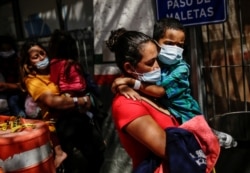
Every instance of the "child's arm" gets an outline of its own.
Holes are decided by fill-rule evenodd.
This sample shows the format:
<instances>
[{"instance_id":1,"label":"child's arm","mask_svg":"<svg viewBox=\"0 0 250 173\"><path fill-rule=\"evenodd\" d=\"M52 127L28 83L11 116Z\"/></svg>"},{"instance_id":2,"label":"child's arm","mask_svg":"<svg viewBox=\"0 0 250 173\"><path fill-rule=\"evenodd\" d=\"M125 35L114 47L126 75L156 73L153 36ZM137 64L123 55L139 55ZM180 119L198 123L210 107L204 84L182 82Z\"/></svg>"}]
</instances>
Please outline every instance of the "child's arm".
<instances>
[{"instance_id":1,"label":"child's arm","mask_svg":"<svg viewBox=\"0 0 250 173\"><path fill-rule=\"evenodd\" d=\"M141 82L135 79L126 77L120 77L116 79L115 79L112 85L112 90L114 93L118 91L119 92L128 98L136 98L138 97L138 93L133 93L136 92L132 89L139 90L148 95L159 98L165 95L165 91L163 87L152 84ZM119 87L122 86L124 87ZM134 92L131 91L133 90ZM129 88L131 89L128 89Z\"/></svg>"},{"instance_id":2,"label":"child's arm","mask_svg":"<svg viewBox=\"0 0 250 173\"><path fill-rule=\"evenodd\" d=\"M187 92L189 89L190 91L189 74L189 65L185 63L180 63L170 72L166 73L166 75L162 75L164 74L164 68L162 71L161 86L165 88L165 93L168 98L174 98L182 93Z\"/></svg>"},{"instance_id":3,"label":"child's arm","mask_svg":"<svg viewBox=\"0 0 250 173\"><path fill-rule=\"evenodd\" d=\"M134 100L141 100L140 95L133 89L129 86L129 85L133 83L133 78L123 77L119 77L117 78L113 81L111 89L113 93L114 93L118 92L123 95L127 98L130 98Z\"/></svg>"},{"instance_id":4,"label":"child's arm","mask_svg":"<svg viewBox=\"0 0 250 173\"><path fill-rule=\"evenodd\" d=\"M137 92L132 88L127 85L121 85L117 87L118 92L123 95L127 98L135 100L141 100L141 97L139 93Z\"/></svg>"},{"instance_id":5,"label":"child's arm","mask_svg":"<svg viewBox=\"0 0 250 173\"><path fill-rule=\"evenodd\" d=\"M161 86L157 86L159 85L149 83L141 82L141 84L139 88L140 91L147 95L158 98L163 97L165 94L165 89Z\"/></svg>"}]
</instances>

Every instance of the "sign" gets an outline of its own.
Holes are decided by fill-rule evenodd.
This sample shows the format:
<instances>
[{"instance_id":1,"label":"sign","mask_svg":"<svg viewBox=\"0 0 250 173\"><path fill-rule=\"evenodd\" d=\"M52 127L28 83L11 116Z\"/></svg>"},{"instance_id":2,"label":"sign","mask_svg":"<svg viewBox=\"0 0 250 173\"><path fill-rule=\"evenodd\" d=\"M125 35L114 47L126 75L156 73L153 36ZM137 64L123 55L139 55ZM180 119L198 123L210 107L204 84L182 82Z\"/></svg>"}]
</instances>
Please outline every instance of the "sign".
<instances>
[{"instance_id":1,"label":"sign","mask_svg":"<svg viewBox=\"0 0 250 173\"><path fill-rule=\"evenodd\" d=\"M207 24L224 22L226 19L227 15L226 4L226 0L156 0L157 12L157 19L165 18L168 17L172 17L177 19L181 21L181 22L184 26L199 25Z\"/></svg>"}]
</instances>

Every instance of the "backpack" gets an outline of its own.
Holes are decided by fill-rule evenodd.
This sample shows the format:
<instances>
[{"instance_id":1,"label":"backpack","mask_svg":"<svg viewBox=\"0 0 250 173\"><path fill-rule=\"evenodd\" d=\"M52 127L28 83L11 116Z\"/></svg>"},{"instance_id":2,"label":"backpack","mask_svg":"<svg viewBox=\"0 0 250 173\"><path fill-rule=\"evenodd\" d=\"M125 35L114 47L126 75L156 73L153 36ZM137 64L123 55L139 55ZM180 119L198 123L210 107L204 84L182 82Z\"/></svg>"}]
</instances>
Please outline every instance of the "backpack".
<instances>
[{"instance_id":1,"label":"backpack","mask_svg":"<svg viewBox=\"0 0 250 173\"><path fill-rule=\"evenodd\" d=\"M169 172L172 173L206 173L207 163L206 156L201 147L199 143L193 133L181 128L174 127L170 127L166 129L166 130L167 139L166 150L168 158Z\"/></svg>"}]
</instances>

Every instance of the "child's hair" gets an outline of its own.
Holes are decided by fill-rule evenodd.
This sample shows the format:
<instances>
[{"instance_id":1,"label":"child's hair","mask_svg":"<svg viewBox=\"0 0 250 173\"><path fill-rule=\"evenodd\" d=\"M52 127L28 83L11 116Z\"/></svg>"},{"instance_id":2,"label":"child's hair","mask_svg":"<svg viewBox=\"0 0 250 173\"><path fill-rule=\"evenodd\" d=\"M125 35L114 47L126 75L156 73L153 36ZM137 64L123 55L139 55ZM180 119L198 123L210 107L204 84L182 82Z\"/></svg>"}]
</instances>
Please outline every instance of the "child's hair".
<instances>
[{"instance_id":1,"label":"child's hair","mask_svg":"<svg viewBox=\"0 0 250 173\"><path fill-rule=\"evenodd\" d=\"M140 63L141 57L142 59L141 50L144 43L150 42L154 43L159 49L158 52L160 49L158 45L152 38L145 34L141 32L135 31L128 31L124 28L119 28L119 29L111 31L109 38L106 42L107 47L113 52L115 53L115 56L117 65L123 73L127 73L126 72L123 68L123 64L126 62L130 62L131 65L136 66L139 61Z\"/></svg>"},{"instance_id":2,"label":"child's hair","mask_svg":"<svg viewBox=\"0 0 250 173\"><path fill-rule=\"evenodd\" d=\"M84 70L81 64L79 63L78 58L78 51L76 41L71 35L68 31L60 30L56 29L53 33L50 39L48 48L49 50L49 55L51 59L54 58L58 59L59 60L63 59L64 60L68 60L66 65L65 67L65 71L64 71L66 79L68 80L70 75L70 69L73 65L81 76L82 74L83 76Z\"/></svg>"},{"instance_id":3,"label":"child's hair","mask_svg":"<svg viewBox=\"0 0 250 173\"><path fill-rule=\"evenodd\" d=\"M185 29L184 27L178 19L172 18L165 18L158 20L154 25L153 38L157 41L158 41L162 38L163 38L166 31L166 30L171 29L180 30L184 32L185 34Z\"/></svg>"},{"instance_id":4,"label":"child's hair","mask_svg":"<svg viewBox=\"0 0 250 173\"><path fill-rule=\"evenodd\" d=\"M48 48L49 52L49 56L52 58L63 59L69 59L77 61L78 59L78 51L75 39L73 39L73 38L68 31L60 30L56 29L52 34L49 43Z\"/></svg>"}]
</instances>

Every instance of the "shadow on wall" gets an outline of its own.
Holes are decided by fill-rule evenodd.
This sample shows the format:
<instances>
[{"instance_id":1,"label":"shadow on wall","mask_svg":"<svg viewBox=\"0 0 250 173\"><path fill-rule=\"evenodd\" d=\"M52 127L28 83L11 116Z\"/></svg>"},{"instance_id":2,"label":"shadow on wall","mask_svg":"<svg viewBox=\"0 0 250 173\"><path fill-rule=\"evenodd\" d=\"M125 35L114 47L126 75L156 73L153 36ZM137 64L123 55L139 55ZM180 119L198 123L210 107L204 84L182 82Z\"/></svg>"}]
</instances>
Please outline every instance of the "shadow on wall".
<instances>
[{"instance_id":1,"label":"shadow on wall","mask_svg":"<svg viewBox=\"0 0 250 173\"><path fill-rule=\"evenodd\" d=\"M102 128L104 137L107 143L107 149L105 153L105 159L101 170L100 173L116 173L120 172L125 173L131 173L132 171L132 163L129 156L128 156L126 152L121 145L119 140L118 135L115 129L114 124L112 120L111 113L111 107L113 96L109 85L103 85L101 88L101 98L103 101L104 105L108 112L108 116L105 120Z\"/></svg>"}]
</instances>

